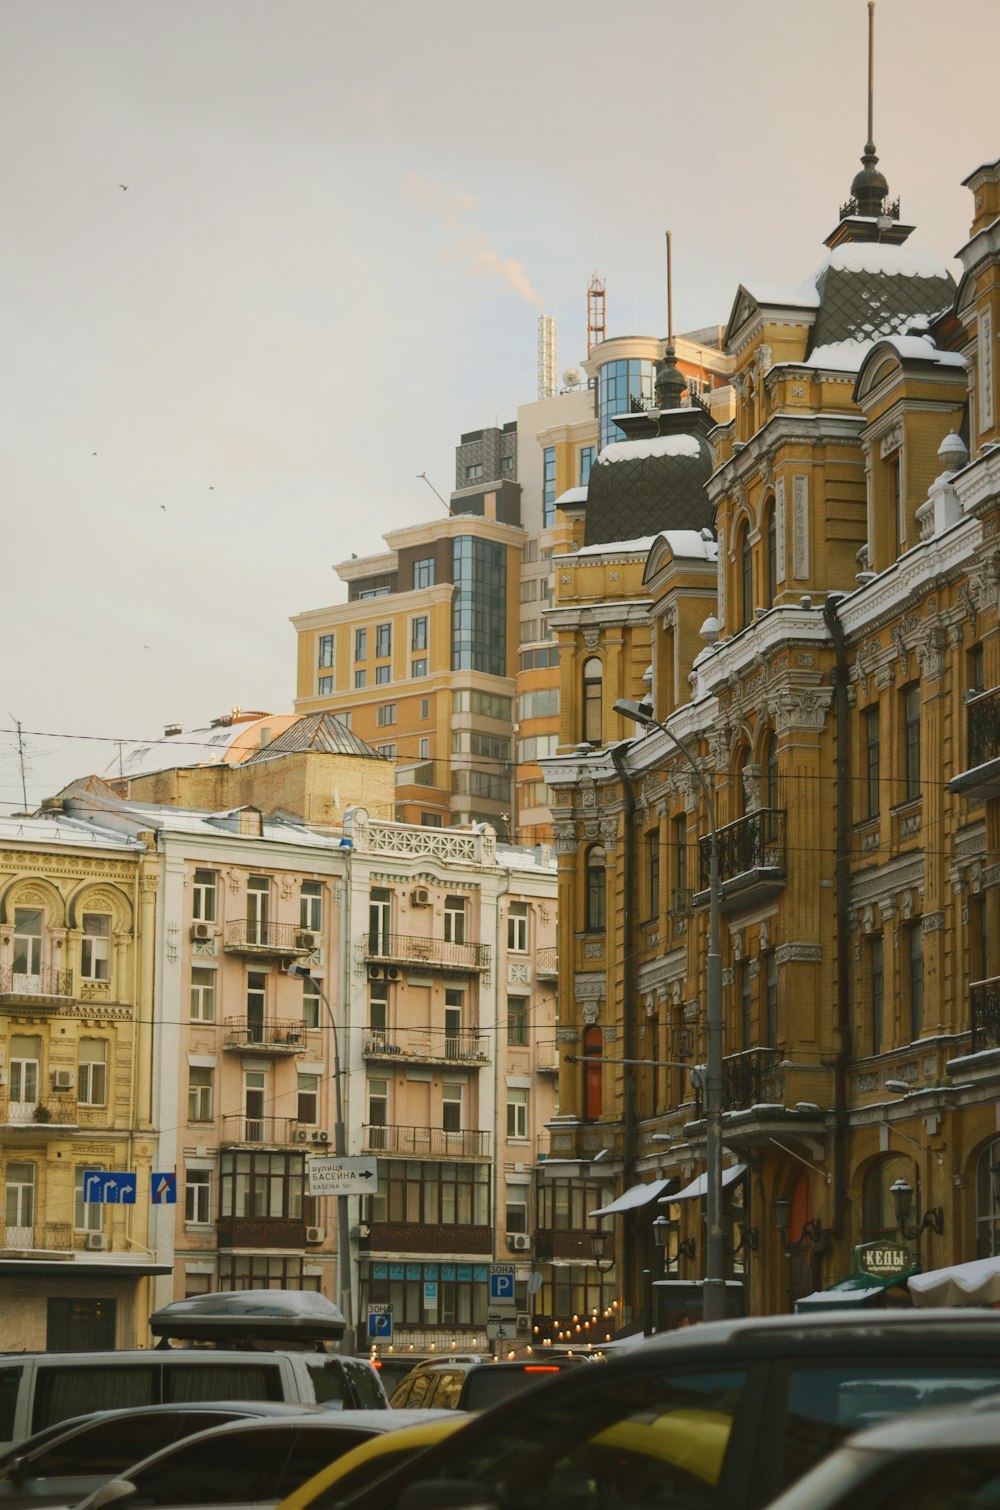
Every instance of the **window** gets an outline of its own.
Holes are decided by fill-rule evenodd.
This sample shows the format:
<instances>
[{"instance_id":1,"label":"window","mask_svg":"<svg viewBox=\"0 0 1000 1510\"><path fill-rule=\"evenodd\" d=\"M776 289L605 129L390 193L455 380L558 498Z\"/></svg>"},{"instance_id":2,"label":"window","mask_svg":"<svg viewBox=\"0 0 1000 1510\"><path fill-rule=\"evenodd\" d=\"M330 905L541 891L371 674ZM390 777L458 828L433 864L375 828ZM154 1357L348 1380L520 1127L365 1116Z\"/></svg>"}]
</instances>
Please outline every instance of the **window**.
<instances>
[{"instance_id":1,"label":"window","mask_svg":"<svg viewBox=\"0 0 1000 1510\"><path fill-rule=\"evenodd\" d=\"M262 1071L244 1071L244 1135L247 1141L262 1141L265 1131L264 1110L266 1086L266 1074Z\"/></svg>"},{"instance_id":2,"label":"window","mask_svg":"<svg viewBox=\"0 0 1000 1510\"><path fill-rule=\"evenodd\" d=\"M82 1038L79 1043L78 1054L78 1100L80 1104L91 1106L105 1106L107 1102L107 1039Z\"/></svg>"},{"instance_id":3,"label":"window","mask_svg":"<svg viewBox=\"0 0 1000 1510\"><path fill-rule=\"evenodd\" d=\"M765 1009L764 1013L765 1039L766 1046L776 1049L778 1045L778 971L776 950L770 949L764 956Z\"/></svg>"},{"instance_id":4,"label":"window","mask_svg":"<svg viewBox=\"0 0 1000 1510\"><path fill-rule=\"evenodd\" d=\"M522 1140L528 1139L528 1090L519 1088L507 1088L507 1135L509 1139Z\"/></svg>"},{"instance_id":5,"label":"window","mask_svg":"<svg viewBox=\"0 0 1000 1510\"><path fill-rule=\"evenodd\" d=\"M388 1019L388 986L386 982L371 982L369 986L369 1024L372 1035L383 1042L387 1031Z\"/></svg>"},{"instance_id":6,"label":"window","mask_svg":"<svg viewBox=\"0 0 1000 1510\"><path fill-rule=\"evenodd\" d=\"M527 650L520 653L520 670L540 669L559 666L559 655L558 646Z\"/></svg>"},{"instance_id":7,"label":"window","mask_svg":"<svg viewBox=\"0 0 1000 1510\"><path fill-rule=\"evenodd\" d=\"M740 573L740 622L742 628L751 624L753 616L752 555L750 540L750 528L748 523L741 532L738 557Z\"/></svg>"},{"instance_id":8,"label":"window","mask_svg":"<svg viewBox=\"0 0 1000 1510\"><path fill-rule=\"evenodd\" d=\"M462 993L454 990L446 990L445 1021L445 1058L459 1058L465 1048L462 1035Z\"/></svg>"},{"instance_id":9,"label":"window","mask_svg":"<svg viewBox=\"0 0 1000 1510\"><path fill-rule=\"evenodd\" d=\"M584 1118L589 1121L598 1120L603 1113L603 1031L597 1026L588 1026L583 1033L583 1090Z\"/></svg>"},{"instance_id":10,"label":"window","mask_svg":"<svg viewBox=\"0 0 1000 1510\"><path fill-rule=\"evenodd\" d=\"M591 471L595 458L595 446L582 447L579 453L579 485L586 486L589 482Z\"/></svg>"},{"instance_id":11,"label":"window","mask_svg":"<svg viewBox=\"0 0 1000 1510\"><path fill-rule=\"evenodd\" d=\"M966 689L974 693L980 693L985 690L985 667L983 646L981 642L971 646L966 656Z\"/></svg>"},{"instance_id":12,"label":"window","mask_svg":"<svg viewBox=\"0 0 1000 1510\"><path fill-rule=\"evenodd\" d=\"M508 1184L506 1191L505 1208L505 1222L504 1231L511 1233L526 1233L528 1229L528 1190L526 1186Z\"/></svg>"},{"instance_id":13,"label":"window","mask_svg":"<svg viewBox=\"0 0 1000 1510\"><path fill-rule=\"evenodd\" d=\"M911 1041L921 1037L924 1025L924 970L922 928L919 921L907 925L905 930L908 984L910 1003L910 1035Z\"/></svg>"},{"instance_id":14,"label":"window","mask_svg":"<svg viewBox=\"0 0 1000 1510\"><path fill-rule=\"evenodd\" d=\"M658 828L646 834L647 870L647 889L648 893L646 915L648 919L654 920L659 916L660 894L660 837Z\"/></svg>"},{"instance_id":15,"label":"window","mask_svg":"<svg viewBox=\"0 0 1000 1510\"><path fill-rule=\"evenodd\" d=\"M545 718L559 716L559 692L557 688L545 688L535 690L522 694L518 699L518 716L521 721L536 718Z\"/></svg>"},{"instance_id":16,"label":"window","mask_svg":"<svg viewBox=\"0 0 1000 1510\"><path fill-rule=\"evenodd\" d=\"M453 592L451 602L451 669L480 671L493 676L507 676L507 546L501 542L460 535L452 540Z\"/></svg>"},{"instance_id":17,"label":"window","mask_svg":"<svg viewBox=\"0 0 1000 1510\"><path fill-rule=\"evenodd\" d=\"M189 1122L202 1122L211 1121L213 1116L213 1070L209 1067L201 1067L189 1066L188 1117Z\"/></svg>"},{"instance_id":18,"label":"window","mask_svg":"<svg viewBox=\"0 0 1000 1510\"><path fill-rule=\"evenodd\" d=\"M521 761L536 761L553 755L557 752L558 740L558 735L527 736L518 742L518 756Z\"/></svg>"},{"instance_id":19,"label":"window","mask_svg":"<svg viewBox=\"0 0 1000 1510\"><path fill-rule=\"evenodd\" d=\"M334 663L334 648L335 640L333 634L324 634L319 637L318 644L318 663L321 668L333 667Z\"/></svg>"},{"instance_id":20,"label":"window","mask_svg":"<svg viewBox=\"0 0 1000 1510\"><path fill-rule=\"evenodd\" d=\"M470 770L461 769L452 772L452 792L502 802L510 801L511 784L508 776L474 769Z\"/></svg>"},{"instance_id":21,"label":"window","mask_svg":"<svg viewBox=\"0 0 1000 1510\"><path fill-rule=\"evenodd\" d=\"M466 911L464 898L449 896L445 898L444 913L444 941L456 944L464 944L466 940L465 936L466 928Z\"/></svg>"},{"instance_id":22,"label":"window","mask_svg":"<svg viewBox=\"0 0 1000 1510\"><path fill-rule=\"evenodd\" d=\"M370 893L369 906L369 953L376 955L387 955L390 951L391 929L391 892L384 888L373 888Z\"/></svg>"},{"instance_id":23,"label":"window","mask_svg":"<svg viewBox=\"0 0 1000 1510\"><path fill-rule=\"evenodd\" d=\"M556 451L554 447L546 447L543 452L543 527L547 527L553 524L555 519L556 477Z\"/></svg>"},{"instance_id":24,"label":"window","mask_svg":"<svg viewBox=\"0 0 1000 1510\"><path fill-rule=\"evenodd\" d=\"M865 802L865 817L874 818L879 815L880 787L880 710L877 704L865 710L864 717Z\"/></svg>"},{"instance_id":25,"label":"window","mask_svg":"<svg viewBox=\"0 0 1000 1510\"><path fill-rule=\"evenodd\" d=\"M414 678L426 677L428 674L428 662L426 658L421 658L411 662L411 676Z\"/></svg>"},{"instance_id":26,"label":"window","mask_svg":"<svg viewBox=\"0 0 1000 1510\"><path fill-rule=\"evenodd\" d=\"M990 975L988 960L988 935L986 917L985 896L981 893L969 897L966 941L968 978L971 983L988 979Z\"/></svg>"},{"instance_id":27,"label":"window","mask_svg":"<svg viewBox=\"0 0 1000 1510\"><path fill-rule=\"evenodd\" d=\"M334 690L334 680L332 676L321 676L318 681L318 695L323 696L328 696L332 694Z\"/></svg>"},{"instance_id":28,"label":"window","mask_svg":"<svg viewBox=\"0 0 1000 1510\"><path fill-rule=\"evenodd\" d=\"M350 730L352 726L352 710L340 710L335 715L338 720L346 729Z\"/></svg>"},{"instance_id":29,"label":"window","mask_svg":"<svg viewBox=\"0 0 1000 1510\"><path fill-rule=\"evenodd\" d=\"M426 721L430 716L430 698L422 698L420 701L420 721Z\"/></svg>"},{"instance_id":30,"label":"window","mask_svg":"<svg viewBox=\"0 0 1000 1510\"><path fill-rule=\"evenodd\" d=\"M248 971L246 993L246 1029L247 1041L253 1043L263 1043L265 1036L265 1025L267 998L267 975L260 971Z\"/></svg>"},{"instance_id":31,"label":"window","mask_svg":"<svg viewBox=\"0 0 1000 1510\"><path fill-rule=\"evenodd\" d=\"M375 672L375 685L386 685L390 683L391 679L391 666L387 664L376 665Z\"/></svg>"},{"instance_id":32,"label":"window","mask_svg":"<svg viewBox=\"0 0 1000 1510\"><path fill-rule=\"evenodd\" d=\"M354 683L355 689L364 689L367 684L367 674L365 669L356 669L354 675Z\"/></svg>"},{"instance_id":33,"label":"window","mask_svg":"<svg viewBox=\"0 0 1000 1510\"><path fill-rule=\"evenodd\" d=\"M322 904L323 884L317 881L302 881L300 892L300 928L317 933L322 931Z\"/></svg>"},{"instance_id":34,"label":"window","mask_svg":"<svg viewBox=\"0 0 1000 1510\"><path fill-rule=\"evenodd\" d=\"M598 379L599 445L602 449L609 443L627 439L624 433L614 422L614 415L629 413L634 398L638 407L648 409L654 404L657 364L647 359L623 359L604 363L599 370Z\"/></svg>"},{"instance_id":35,"label":"window","mask_svg":"<svg viewBox=\"0 0 1000 1510\"><path fill-rule=\"evenodd\" d=\"M81 942L81 977L87 980L105 982L109 981L111 918L103 914L84 913L82 921L83 925L83 934Z\"/></svg>"},{"instance_id":36,"label":"window","mask_svg":"<svg viewBox=\"0 0 1000 1510\"><path fill-rule=\"evenodd\" d=\"M866 1240L882 1236L896 1237L896 1216L891 1187L899 1177L905 1179L913 1191L913 1210L921 1210L919 1174L912 1159L903 1154L887 1154L870 1164L865 1174L862 1187L862 1235Z\"/></svg>"},{"instance_id":37,"label":"window","mask_svg":"<svg viewBox=\"0 0 1000 1510\"><path fill-rule=\"evenodd\" d=\"M307 1028L318 1028L320 1024L320 1016L321 1000L319 983L310 976L302 980L303 992L303 1025Z\"/></svg>"},{"instance_id":38,"label":"window","mask_svg":"<svg viewBox=\"0 0 1000 1510\"><path fill-rule=\"evenodd\" d=\"M33 1238L30 1234L34 1224L35 1196L35 1165L27 1162L10 1162L7 1166L5 1189L5 1218L7 1229L7 1243L11 1246L12 1238L11 1228L17 1229L28 1238L27 1246L33 1246Z\"/></svg>"},{"instance_id":39,"label":"window","mask_svg":"<svg viewBox=\"0 0 1000 1510\"><path fill-rule=\"evenodd\" d=\"M604 932L606 924L606 892L605 853L602 846L594 844L586 853L586 880L585 929L594 932Z\"/></svg>"},{"instance_id":40,"label":"window","mask_svg":"<svg viewBox=\"0 0 1000 1510\"><path fill-rule=\"evenodd\" d=\"M904 764L903 778L904 790L904 800L914 800L920 796L920 689L918 683L902 689L903 742Z\"/></svg>"},{"instance_id":41,"label":"window","mask_svg":"<svg viewBox=\"0 0 1000 1510\"><path fill-rule=\"evenodd\" d=\"M213 871L200 869L195 871L193 879L192 912L193 919L210 922L215 922L217 915L217 877Z\"/></svg>"},{"instance_id":42,"label":"window","mask_svg":"<svg viewBox=\"0 0 1000 1510\"><path fill-rule=\"evenodd\" d=\"M377 714L376 719L378 727L383 727L390 726L396 723L397 713L397 705L394 703L381 704L377 709Z\"/></svg>"},{"instance_id":43,"label":"window","mask_svg":"<svg viewBox=\"0 0 1000 1510\"><path fill-rule=\"evenodd\" d=\"M482 463L474 463L466 466L465 470L466 482L476 481L482 479L484 475L484 467Z\"/></svg>"},{"instance_id":44,"label":"window","mask_svg":"<svg viewBox=\"0 0 1000 1510\"><path fill-rule=\"evenodd\" d=\"M514 456L505 455L500 458L500 467L501 477L506 476L513 475L514 469Z\"/></svg>"},{"instance_id":45,"label":"window","mask_svg":"<svg viewBox=\"0 0 1000 1510\"><path fill-rule=\"evenodd\" d=\"M488 1226L490 1222L490 1170L488 1165L476 1165L455 1161L428 1162L415 1159L380 1159L378 1166L378 1191L371 1201L371 1220L378 1222L417 1222L429 1225L451 1225ZM478 1288L484 1297L488 1294L486 1267L475 1278L482 1281ZM372 1262L373 1278L377 1278L379 1268L387 1268ZM401 1305L396 1313L398 1322L403 1313ZM471 1270L467 1270L468 1281L474 1279ZM442 1309L444 1317L448 1315L446 1302Z\"/></svg>"},{"instance_id":46,"label":"window","mask_svg":"<svg viewBox=\"0 0 1000 1510\"><path fill-rule=\"evenodd\" d=\"M744 959L738 965L738 977L742 1050L749 1050L753 1045L752 1006L752 980L750 970L750 961Z\"/></svg>"},{"instance_id":47,"label":"window","mask_svg":"<svg viewBox=\"0 0 1000 1510\"><path fill-rule=\"evenodd\" d=\"M600 744L602 740L602 688L603 668L601 660L596 657L591 657L584 663L582 690L583 716L582 739L592 744Z\"/></svg>"},{"instance_id":48,"label":"window","mask_svg":"<svg viewBox=\"0 0 1000 1510\"><path fill-rule=\"evenodd\" d=\"M985 1258L1000 1254L1000 1200L994 1190L992 1171L1000 1162L1000 1139L996 1139L985 1147L979 1157L976 1169L976 1258Z\"/></svg>"},{"instance_id":49,"label":"window","mask_svg":"<svg viewBox=\"0 0 1000 1510\"><path fill-rule=\"evenodd\" d=\"M522 579L520 584L519 599L520 603L530 603L536 601L538 596L538 580L534 578Z\"/></svg>"},{"instance_id":50,"label":"window","mask_svg":"<svg viewBox=\"0 0 1000 1510\"><path fill-rule=\"evenodd\" d=\"M211 1171L207 1169L186 1169L185 1174L185 1221L190 1224L207 1225L211 1223Z\"/></svg>"},{"instance_id":51,"label":"window","mask_svg":"<svg viewBox=\"0 0 1000 1510\"><path fill-rule=\"evenodd\" d=\"M777 542L776 503L773 499L768 506L766 522L766 560L767 588L766 607L773 606L777 590Z\"/></svg>"},{"instance_id":52,"label":"window","mask_svg":"<svg viewBox=\"0 0 1000 1510\"><path fill-rule=\"evenodd\" d=\"M428 629L429 621L427 616L418 616L411 621L411 650L426 650L428 646Z\"/></svg>"},{"instance_id":53,"label":"window","mask_svg":"<svg viewBox=\"0 0 1000 1510\"><path fill-rule=\"evenodd\" d=\"M382 659L391 656L392 650L392 624L384 623L376 626L376 647L375 651L376 659Z\"/></svg>"},{"instance_id":54,"label":"window","mask_svg":"<svg viewBox=\"0 0 1000 1510\"><path fill-rule=\"evenodd\" d=\"M435 563L433 558L422 558L413 562L412 577L412 585L415 590L429 587L435 584Z\"/></svg>"},{"instance_id":55,"label":"window","mask_svg":"<svg viewBox=\"0 0 1000 1510\"><path fill-rule=\"evenodd\" d=\"M299 1073L297 1077L297 1106L296 1117L299 1124L314 1125L318 1124L319 1102L319 1076L315 1074L307 1074Z\"/></svg>"},{"instance_id":56,"label":"window","mask_svg":"<svg viewBox=\"0 0 1000 1510\"><path fill-rule=\"evenodd\" d=\"M12 1034L10 1041L9 1084L9 1101L33 1108L37 1104L39 1091L41 1042L40 1036L27 1034Z\"/></svg>"},{"instance_id":57,"label":"window","mask_svg":"<svg viewBox=\"0 0 1000 1510\"><path fill-rule=\"evenodd\" d=\"M507 997L507 1045L513 1047L524 1047L528 1045L528 998L522 997Z\"/></svg>"},{"instance_id":58,"label":"window","mask_svg":"<svg viewBox=\"0 0 1000 1510\"><path fill-rule=\"evenodd\" d=\"M13 975L38 976L41 972L41 952L43 913L41 909L18 907L15 911L15 928L13 942Z\"/></svg>"},{"instance_id":59,"label":"window","mask_svg":"<svg viewBox=\"0 0 1000 1510\"><path fill-rule=\"evenodd\" d=\"M85 1200L85 1174L103 1167L95 1162L86 1164L76 1166L74 1173L74 1229L79 1232L87 1232L100 1231L103 1226L103 1203Z\"/></svg>"},{"instance_id":60,"label":"window","mask_svg":"<svg viewBox=\"0 0 1000 1510\"><path fill-rule=\"evenodd\" d=\"M442 815L437 813L421 812L420 817L420 825L425 827L434 828L439 828L443 826Z\"/></svg>"},{"instance_id":61,"label":"window","mask_svg":"<svg viewBox=\"0 0 1000 1510\"><path fill-rule=\"evenodd\" d=\"M430 738L425 736L419 738L418 751L418 758L421 760L428 760L430 757Z\"/></svg>"},{"instance_id":62,"label":"window","mask_svg":"<svg viewBox=\"0 0 1000 1510\"><path fill-rule=\"evenodd\" d=\"M521 953L526 952L528 947L528 907L526 903L520 902L515 902L510 904L508 916L507 941L509 951Z\"/></svg>"},{"instance_id":63,"label":"window","mask_svg":"<svg viewBox=\"0 0 1000 1510\"><path fill-rule=\"evenodd\" d=\"M303 1153L283 1153L258 1150L223 1150L220 1161L220 1216L225 1217L303 1220L303 1191L305 1175L305 1158Z\"/></svg>"},{"instance_id":64,"label":"window","mask_svg":"<svg viewBox=\"0 0 1000 1510\"><path fill-rule=\"evenodd\" d=\"M871 1018L869 1043L871 1054L881 1054L884 1043L884 960L883 939L881 935L871 935L868 944L869 987Z\"/></svg>"},{"instance_id":65,"label":"window","mask_svg":"<svg viewBox=\"0 0 1000 1510\"><path fill-rule=\"evenodd\" d=\"M445 1082L442 1086L442 1129L446 1132L458 1132L462 1130L462 1113L463 1087L461 1083L451 1083Z\"/></svg>"},{"instance_id":66,"label":"window","mask_svg":"<svg viewBox=\"0 0 1000 1510\"><path fill-rule=\"evenodd\" d=\"M369 1147L376 1150L386 1148L387 1141L385 1130L388 1125L388 1081L384 1079L369 1079L367 1086L367 1112L369 1131Z\"/></svg>"},{"instance_id":67,"label":"window","mask_svg":"<svg viewBox=\"0 0 1000 1510\"><path fill-rule=\"evenodd\" d=\"M687 893L688 885L687 822L686 815L682 814L672 820L675 896L673 900L675 911L685 910L688 903Z\"/></svg>"},{"instance_id":68,"label":"window","mask_svg":"<svg viewBox=\"0 0 1000 1510\"><path fill-rule=\"evenodd\" d=\"M377 752L386 759L396 759L397 748L395 743L385 743L376 745Z\"/></svg>"},{"instance_id":69,"label":"window","mask_svg":"<svg viewBox=\"0 0 1000 1510\"><path fill-rule=\"evenodd\" d=\"M453 700L454 712L470 712L479 716L509 723L513 717L513 699L492 693L469 689L459 689L454 693Z\"/></svg>"},{"instance_id":70,"label":"window","mask_svg":"<svg viewBox=\"0 0 1000 1510\"><path fill-rule=\"evenodd\" d=\"M268 944L270 896L271 886L269 878L265 876L251 875L247 881L246 904L247 908L246 927L246 938L248 943Z\"/></svg>"},{"instance_id":71,"label":"window","mask_svg":"<svg viewBox=\"0 0 1000 1510\"><path fill-rule=\"evenodd\" d=\"M354 657L355 661L363 661L367 659L368 649L367 651L368 631L367 627L359 627L355 629L354 646Z\"/></svg>"}]
</instances>

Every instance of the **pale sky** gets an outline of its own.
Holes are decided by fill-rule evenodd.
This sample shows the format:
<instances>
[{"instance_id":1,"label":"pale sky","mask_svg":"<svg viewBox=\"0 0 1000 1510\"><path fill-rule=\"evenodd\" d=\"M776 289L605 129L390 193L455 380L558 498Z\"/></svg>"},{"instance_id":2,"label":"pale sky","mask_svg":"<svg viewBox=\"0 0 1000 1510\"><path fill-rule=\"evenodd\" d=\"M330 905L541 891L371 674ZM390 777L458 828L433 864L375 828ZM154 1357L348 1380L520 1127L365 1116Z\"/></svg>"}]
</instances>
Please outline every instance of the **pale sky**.
<instances>
[{"instance_id":1,"label":"pale sky","mask_svg":"<svg viewBox=\"0 0 1000 1510\"><path fill-rule=\"evenodd\" d=\"M6 558L0 610L0 813L22 803L13 719L24 725L31 805L75 775L106 768L118 739L155 737L171 721L192 729L234 706L291 710L296 644L288 616L345 597L331 564L380 549L382 531L435 517L440 508L418 472L449 493L459 432L507 420L536 395L536 315L558 317L560 371L586 355L586 286L595 271L607 280L608 335L665 331L664 230L673 230L675 323L679 330L727 320L739 281L797 282L816 267L858 164L866 133L867 7L863 0L669 0L621 6L590 0L267 0L0 0L0 122L4 211L0 422ZM968 234L972 200L960 180L1000 154L996 89L1000 6L993 0L878 0L875 135L882 167L920 246L949 261Z\"/></svg>"}]
</instances>

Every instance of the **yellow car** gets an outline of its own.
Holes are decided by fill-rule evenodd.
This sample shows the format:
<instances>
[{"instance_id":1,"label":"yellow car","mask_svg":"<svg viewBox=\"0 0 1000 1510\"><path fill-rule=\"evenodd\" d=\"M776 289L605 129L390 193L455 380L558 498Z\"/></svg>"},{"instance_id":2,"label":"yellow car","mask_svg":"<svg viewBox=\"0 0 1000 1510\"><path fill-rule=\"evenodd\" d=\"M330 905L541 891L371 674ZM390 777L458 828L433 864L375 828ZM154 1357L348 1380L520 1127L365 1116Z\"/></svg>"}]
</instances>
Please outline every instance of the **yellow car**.
<instances>
[{"instance_id":1,"label":"yellow car","mask_svg":"<svg viewBox=\"0 0 1000 1510\"><path fill-rule=\"evenodd\" d=\"M339 1504L425 1448L435 1444L461 1427L469 1418L465 1412L449 1411L447 1415L379 1435L349 1451L321 1470L282 1501L276 1510L334 1510Z\"/></svg>"}]
</instances>

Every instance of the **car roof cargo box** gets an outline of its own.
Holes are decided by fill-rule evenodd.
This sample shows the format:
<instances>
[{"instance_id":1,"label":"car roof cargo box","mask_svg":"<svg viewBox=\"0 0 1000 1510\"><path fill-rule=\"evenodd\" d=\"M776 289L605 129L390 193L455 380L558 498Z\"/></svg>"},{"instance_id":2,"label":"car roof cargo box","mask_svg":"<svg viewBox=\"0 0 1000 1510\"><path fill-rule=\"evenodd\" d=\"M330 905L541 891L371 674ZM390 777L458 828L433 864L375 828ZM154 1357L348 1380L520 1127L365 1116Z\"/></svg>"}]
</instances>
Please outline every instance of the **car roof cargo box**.
<instances>
[{"instance_id":1,"label":"car roof cargo box","mask_svg":"<svg viewBox=\"0 0 1000 1510\"><path fill-rule=\"evenodd\" d=\"M340 1341L344 1335L346 1324L342 1311L327 1298L313 1291L246 1290L214 1293L171 1302L152 1314L150 1324L153 1335L161 1339L160 1346L169 1346L169 1340L204 1342L229 1347L280 1347L297 1344L315 1345Z\"/></svg>"}]
</instances>

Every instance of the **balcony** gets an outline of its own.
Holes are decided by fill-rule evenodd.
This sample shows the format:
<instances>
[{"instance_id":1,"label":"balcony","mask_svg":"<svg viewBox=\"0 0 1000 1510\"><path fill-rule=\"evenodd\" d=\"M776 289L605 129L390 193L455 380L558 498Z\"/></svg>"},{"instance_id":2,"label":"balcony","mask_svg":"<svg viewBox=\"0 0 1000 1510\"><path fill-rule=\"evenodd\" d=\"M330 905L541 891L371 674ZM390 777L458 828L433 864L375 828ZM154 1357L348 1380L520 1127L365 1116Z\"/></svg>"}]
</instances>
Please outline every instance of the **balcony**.
<instances>
[{"instance_id":1,"label":"balcony","mask_svg":"<svg viewBox=\"0 0 1000 1510\"><path fill-rule=\"evenodd\" d=\"M558 975L558 950L554 947L547 947L535 950L535 970L537 979L556 979Z\"/></svg>"},{"instance_id":2,"label":"balcony","mask_svg":"<svg viewBox=\"0 0 1000 1510\"><path fill-rule=\"evenodd\" d=\"M308 1033L301 1021L250 1018L225 1018L223 1044L224 1049L264 1052L270 1054L292 1054L304 1052L308 1041Z\"/></svg>"},{"instance_id":3,"label":"balcony","mask_svg":"<svg viewBox=\"0 0 1000 1510\"><path fill-rule=\"evenodd\" d=\"M35 1008L54 1008L64 1005L72 996L72 974L70 970L60 970L46 967L34 973L17 972L10 966L0 967L0 1006L29 1006Z\"/></svg>"},{"instance_id":4,"label":"balcony","mask_svg":"<svg viewBox=\"0 0 1000 1510\"><path fill-rule=\"evenodd\" d=\"M0 1226L0 1252L36 1253L48 1256L56 1254L70 1258L73 1250L73 1229L69 1223L37 1223L24 1226L8 1224Z\"/></svg>"},{"instance_id":5,"label":"balcony","mask_svg":"<svg viewBox=\"0 0 1000 1510\"><path fill-rule=\"evenodd\" d=\"M216 1223L218 1248L281 1249L303 1249L306 1244L307 1230L304 1221L277 1217L241 1217L232 1216L220 1218Z\"/></svg>"},{"instance_id":6,"label":"balcony","mask_svg":"<svg viewBox=\"0 0 1000 1510\"><path fill-rule=\"evenodd\" d=\"M967 768L949 781L949 790L973 800L984 800L1000 796L1000 688L995 688L968 699L967 704Z\"/></svg>"},{"instance_id":7,"label":"balcony","mask_svg":"<svg viewBox=\"0 0 1000 1510\"><path fill-rule=\"evenodd\" d=\"M279 923L254 919L237 919L225 924L223 947L226 952L254 957L306 955L316 949L318 936L293 923Z\"/></svg>"},{"instance_id":8,"label":"balcony","mask_svg":"<svg viewBox=\"0 0 1000 1510\"><path fill-rule=\"evenodd\" d=\"M383 933L366 933L359 947L359 958L371 964L370 973L384 964L388 974L394 965L428 965L452 971L484 972L490 969L490 945L468 944L426 937Z\"/></svg>"},{"instance_id":9,"label":"balcony","mask_svg":"<svg viewBox=\"0 0 1000 1510\"><path fill-rule=\"evenodd\" d=\"M723 1058L722 1109L723 1113L744 1111L756 1106L770 1105L780 1100L782 1085L778 1068L780 1057L777 1050L770 1048L757 1048ZM695 1097L696 1117L704 1115L703 1102L703 1089L696 1088Z\"/></svg>"},{"instance_id":10,"label":"balcony","mask_svg":"<svg viewBox=\"0 0 1000 1510\"><path fill-rule=\"evenodd\" d=\"M783 889L787 878L785 852L785 810L773 808L761 808L717 830L721 911L728 912L766 900ZM700 889L693 898L693 904L700 908L709 904L711 837L699 838L699 875Z\"/></svg>"},{"instance_id":11,"label":"balcony","mask_svg":"<svg viewBox=\"0 0 1000 1510\"><path fill-rule=\"evenodd\" d=\"M491 1227L452 1224L373 1223L369 1225L365 1247L368 1252L391 1253L438 1254L445 1258L458 1252L465 1254L477 1254L488 1260L492 1253L493 1232Z\"/></svg>"},{"instance_id":12,"label":"balcony","mask_svg":"<svg viewBox=\"0 0 1000 1510\"><path fill-rule=\"evenodd\" d=\"M242 1144L284 1146L295 1142L295 1131L298 1125L296 1119L288 1117L252 1116L241 1113L225 1115L222 1119L222 1142L229 1144Z\"/></svg>"},{"instance_id":13,"label":"balcony","mask_svg":"<svg viewBox=\"0 0 1000 1510\"><path fill-rule=\"evenodd\" d=\"M76 1100L62 1095L24 1101L0 1096L0 1128L8 1138L31 1136L32 1140L41 1137L61 1137L78 1126Z\"/></svg>"},{"instance_id":14,"label":"balcony","mask_svg":"<svg viewBox=\"0 0 1000 1510\"><path fill-rule=\"evenodd\" d=\"M363 1052L366 1059L379 1059L390 1058L407 1062L440 1063L482 1065L490 1062L489 1036L477 1029L461 1029L454 1031L404 1028L396 1034L384 1029L370 1029L364 1041Z\"/></svg>"},{"instance_id":15,"label":"balcony","mask_svg":"<svg viewBox=\"0 0 1000 1510\"><path fill-rule=\"evenodd\" d=\"M975 1054L990 1049L1000 1048L1000 976L970 984L970 995L971 1054Z\"/></svg>"},{"instance_id":16,"label":"balcony","mask_svg":"<svg viewBox=\"0 0 1000 1510\"><path fill-rule=\"evenodd\" d=\"M489 1131L476 1129L448 1131L439 1128L390 1125L368 1125L363 1128L364 1152L390 1156L441 1159L488 1159L491 1155L491 1139Z\"/></svg>"}]
</instances>

